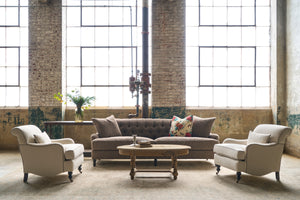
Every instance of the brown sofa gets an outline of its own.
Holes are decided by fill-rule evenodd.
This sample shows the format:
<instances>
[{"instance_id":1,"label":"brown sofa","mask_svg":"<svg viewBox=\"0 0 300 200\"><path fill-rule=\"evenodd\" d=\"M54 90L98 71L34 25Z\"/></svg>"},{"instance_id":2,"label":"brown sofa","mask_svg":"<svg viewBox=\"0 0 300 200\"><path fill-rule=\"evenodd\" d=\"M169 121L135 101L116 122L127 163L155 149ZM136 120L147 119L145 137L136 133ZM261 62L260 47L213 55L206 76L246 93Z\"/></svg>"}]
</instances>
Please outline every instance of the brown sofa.
<instances>
[{"instance_id":1,"label":"brown sofa","mask_svg":"<svg viewBox=\"0 0 300 200\"><path fill-rule=\"evenodd\" d=\"M98 132L91 135L91 145L92 149L91 154L94 166L96 165L96 159L115 159L130 158L119 154L116 146L132 144L133 140L132 135L136 134L137 141L144 140L151 141L152 144L178 144L191 146L190 154L179 158L204 159L213 159L214 155L213 151L214 145L219 143L219 136L216 134L210 133L215 118L201 118L194 116L192 128L192 137L173 137L169 136L169 133L172 120L170 119L153 119L149 118L143 119L122 119L94 118L92 119Z\"/></svg>"}]
</instances>

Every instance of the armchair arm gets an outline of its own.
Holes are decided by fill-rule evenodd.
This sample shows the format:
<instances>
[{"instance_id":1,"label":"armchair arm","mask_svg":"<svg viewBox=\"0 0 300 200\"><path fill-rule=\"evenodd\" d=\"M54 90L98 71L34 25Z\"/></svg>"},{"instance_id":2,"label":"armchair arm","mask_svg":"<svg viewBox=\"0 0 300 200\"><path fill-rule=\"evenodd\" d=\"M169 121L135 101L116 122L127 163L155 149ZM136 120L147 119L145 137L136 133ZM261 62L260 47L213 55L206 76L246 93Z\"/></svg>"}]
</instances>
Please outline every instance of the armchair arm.
<instances>
[{"instance_id":1,"label":"armchair arm","mask_svg":"<svg viewBox=\"0 0 300 200\"><path fill-rule=\"evenodd\" d=\"M227 143L240 144L246 145L247 143L247 139L238 139L230 138L226 138L223 142L223 143Z\"/></svg>"},{"instance_id":2,"label":"armchair arm","mask_svg":"<svg viewBox=\"0 0 300 200\"><path fill-rule=\"evenodd\" d=\"M24 173L33 173L42 176L52 176L62 172L64 172L64 162L65 158L64 153L64 149L62 145L58 143L43 144L39 144L31 143L30 144L26 144L22 145L19 146L23 162L23 167Z\"/></svg>"},{"instance_id":3,"label":"armchair arm","mask_svg":"<svg viewBox=\"0 0 300 200\"><path fill-rule=\"evenodd\" d=\"M69 138L63 138L61 139L51 139L52 144L53 143L68 144L74 144L75 143L73 139Z\"/></svg>"},{"instance_id":4,"label":"armchair arm","mask_svg":"<svg viewBox=\"0 0 300 200\"><path fill-rule=\"evenodd\" d=\"M245 158L246 164L246 172L250 174L257 175L264 175L271 172L279 172L280 168L281 158L283 150L283 145L281 144L272 143L262 144L254 143L246 146L246 154Z\"/></svg>"}]
</instances>

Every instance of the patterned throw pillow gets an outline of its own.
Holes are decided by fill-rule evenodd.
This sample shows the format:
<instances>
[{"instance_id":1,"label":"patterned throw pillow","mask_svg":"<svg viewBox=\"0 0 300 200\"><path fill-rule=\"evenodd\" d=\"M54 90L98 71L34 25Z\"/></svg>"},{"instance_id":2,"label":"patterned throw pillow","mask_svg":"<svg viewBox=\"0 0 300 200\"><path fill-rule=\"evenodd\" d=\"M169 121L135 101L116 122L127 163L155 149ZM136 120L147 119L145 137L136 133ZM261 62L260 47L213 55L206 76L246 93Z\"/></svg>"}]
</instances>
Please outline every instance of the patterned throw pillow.
<instances>
[{"instance_id":1,"label":"patterned throw pillow","mask_svg":"<svg viewBox=\"0 0 300 200\"><path fill-rule=\"evenodd\" d=\"M173 117L169 134L169 136L176 136L187 137L191 137L192 135L192 129L193 119L193 115L190 115L183 119L182 119L176 116Z\"/></svg>"}]
</instances>

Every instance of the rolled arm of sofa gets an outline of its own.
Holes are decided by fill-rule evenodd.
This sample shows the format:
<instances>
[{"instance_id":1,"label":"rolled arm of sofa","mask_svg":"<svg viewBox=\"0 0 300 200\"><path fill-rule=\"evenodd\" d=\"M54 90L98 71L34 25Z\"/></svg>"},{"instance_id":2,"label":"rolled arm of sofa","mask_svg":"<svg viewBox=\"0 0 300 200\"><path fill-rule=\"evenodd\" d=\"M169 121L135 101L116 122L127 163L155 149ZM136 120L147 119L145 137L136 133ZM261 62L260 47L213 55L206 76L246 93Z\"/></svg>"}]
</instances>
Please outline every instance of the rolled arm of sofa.
<instances>
[{"instance_id":1,"label":"rolled arm of sofa","mask_svg":"<svg viewBox=\"0 0 300 200\"><path fill-rule=\"evenodd\" d=\"M93 140L99 138L99 137L98 133L93 133L90 138L92 139L90 140Z\"/></svg>"},{"instance_id":2,"label":"rolled arm of sofa","mask_svg":"<svg viewBox=\"0 0 300 200\"><path fill-rule=\"evenodd\" d=\"M219 140L219 135L215 133L209 133L211 134L207 137L212 138L218 140Z\"/></svg>"}]
</instances>

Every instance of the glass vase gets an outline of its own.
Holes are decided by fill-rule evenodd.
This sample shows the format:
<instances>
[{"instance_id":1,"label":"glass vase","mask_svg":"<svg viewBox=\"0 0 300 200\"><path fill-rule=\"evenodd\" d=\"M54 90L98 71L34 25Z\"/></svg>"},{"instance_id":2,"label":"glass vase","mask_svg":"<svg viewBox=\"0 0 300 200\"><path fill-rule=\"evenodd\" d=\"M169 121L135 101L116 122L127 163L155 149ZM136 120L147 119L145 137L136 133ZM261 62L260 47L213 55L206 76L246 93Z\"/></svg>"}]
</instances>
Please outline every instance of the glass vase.
<instances>
[{"instance_id":1,"label":"glass vase","mask_svg":"<svg viewBox=\"0 0 300 200\"><path fill-rule=\"evenodd\" d=\"M82 109L78 109L78 107L75 111L75 122L83 122L83 115L84 113Z\"/></svg>"}]
</instances>

